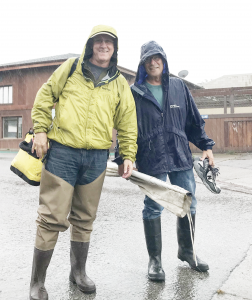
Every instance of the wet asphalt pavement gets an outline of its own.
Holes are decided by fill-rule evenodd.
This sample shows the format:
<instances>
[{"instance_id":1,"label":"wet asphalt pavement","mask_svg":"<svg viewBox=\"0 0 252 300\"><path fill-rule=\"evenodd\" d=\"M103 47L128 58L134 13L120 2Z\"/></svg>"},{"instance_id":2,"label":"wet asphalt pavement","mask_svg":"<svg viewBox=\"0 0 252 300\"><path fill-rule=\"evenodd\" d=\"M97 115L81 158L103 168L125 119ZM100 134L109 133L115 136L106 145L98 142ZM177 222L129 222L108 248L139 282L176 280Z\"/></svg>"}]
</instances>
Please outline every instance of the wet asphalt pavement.
<instances>
[{"instance_id":1,"label":"wet asphalt pavement","mask_svg":"<svg viewBox=\"0 0 252 300\"><path fill-rule=\"evenodd\" d=\"M107 300L206 300L213 299L220 288L228 279L233 270L243 262L249 250L252 240L252 188L247 184L245 193L240 189L241 183L234 180L228 183L228 175L238 174L230 161L219 160L219 167L224 170L223 183L225 187L219 195L212 194L202 183L197 184L197 195L198 202L196 222L196 254L210 265L209 273L199 273L189 268L187 264L177 259L176 216L167 211L162 213L162 228L163 246L162 257L163 265L166 275L166 281L162 283L150 282L147 277L148 256L145 243L141 212L143 208L143 200L144 196L137 186L121 178L106 177L91 240L87 266L87 272L89 276L96 284L97 290L96 294L86 295L80 292L68 279L70 267L69 256L69 230L60 234L47 274L46 285L50 300L82 300L86 299ZM30 186L24 182L8 169L15 154L0 152L0 299L7 300L28 300L32 261L36 227L35 222L37 212L39 188ZM235 164L242 174L241 170L242 166L252 174L252 157L236 159ZM235 284L242 285L238 278ZM248 177L244 182L249 182ZM241 180L241 174L237 180Z\"/></svg>"}]
</instances>

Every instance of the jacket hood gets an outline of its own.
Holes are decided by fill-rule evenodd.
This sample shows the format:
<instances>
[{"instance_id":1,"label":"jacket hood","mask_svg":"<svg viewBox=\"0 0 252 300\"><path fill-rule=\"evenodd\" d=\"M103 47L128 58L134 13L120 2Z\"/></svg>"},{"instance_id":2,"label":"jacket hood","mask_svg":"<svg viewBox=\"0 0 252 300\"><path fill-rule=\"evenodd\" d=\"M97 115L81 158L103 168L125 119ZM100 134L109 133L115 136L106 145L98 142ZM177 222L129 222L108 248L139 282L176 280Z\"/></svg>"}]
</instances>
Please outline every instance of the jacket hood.
<instances>
[{"instance_id":1,"label":"jacket hood","mask_svg":"<svg viewBox=\"0 0 252 300\"><path fill-rule=\"evenodd\" d=\"M166 83L169 78L169 71L166 54L163 49L157 42L153 41L150 41L142 45L141 49L140 60L138 67L135 83L142 84L147 76L147 73L145 69L144 64L145 60L150 56L157 54L160 54L163 58L163 62L164 66L162 78L163 83L166 85Z\"/></svg>"},{"instance_id":2,"label":"jacket hood","mask_svg":"<svg viewBox=\"0 0 252 300\"><path fill-rule=\"evenodd\" d=\"M115 29L112 27L104 25L98 25L94 27L93 28L84 47L83 51L80 57L79 61L77 65L77 70L82 73L82 69L81 64L88 59L92 57L93 54L92 39L91 37L96 34L103 33L103 34L107 32L115 36L114 51L113 56L112 54L111 60L112 64L116 66L117 64L118 41L117 33Z\"/></svg>"}]
</instances>

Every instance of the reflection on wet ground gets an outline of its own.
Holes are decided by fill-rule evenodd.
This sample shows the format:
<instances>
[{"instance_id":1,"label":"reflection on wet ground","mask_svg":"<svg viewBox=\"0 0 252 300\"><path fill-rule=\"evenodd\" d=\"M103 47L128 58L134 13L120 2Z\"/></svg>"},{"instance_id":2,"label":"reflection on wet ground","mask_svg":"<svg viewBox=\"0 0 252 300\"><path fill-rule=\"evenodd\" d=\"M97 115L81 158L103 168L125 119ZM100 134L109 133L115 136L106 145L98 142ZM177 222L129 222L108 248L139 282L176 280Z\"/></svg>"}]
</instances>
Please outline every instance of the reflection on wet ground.
<instances>
[{"instance_id":1,"label":"reflection on wet ground","mask_svg":"<svg viewBox=\"0 0 252 300\"><path fill-rule=\"evenodd\" d=\"M147 274L148 257L145 243L141 212L143 208L143 195L138 188L129 182L120 178L106 178L90 244L87 266L87 274L96 283L97 291L95 295L86 295L81 293L68 279L70 269L69 256L69 231L60 234L47 274L46 285L49 295L49 299L58 300L94 300L210 300L244 256L252 239L251 227L252 195L225 190L219 195L212 194L200 183L197 187L198 208L196 220L196 247L197 255L208 263L210 267L209 273L202 274L190 269L187 264L177 259L176 217L167 211L162 214L162 234L163 244L162 257L163 265L166 275L166 281L159 283L148 281ZM0 164L0 202L1 228L0 232L1 244L0 259L1 263L0 278L0 299L10 299L21 300L28 299L28 295L34 242L36 226L35 221L37 213L38 195L39 189L26 184L9 170L11 156L5 156L2 152Z\"/></svg>"}]
</instances>

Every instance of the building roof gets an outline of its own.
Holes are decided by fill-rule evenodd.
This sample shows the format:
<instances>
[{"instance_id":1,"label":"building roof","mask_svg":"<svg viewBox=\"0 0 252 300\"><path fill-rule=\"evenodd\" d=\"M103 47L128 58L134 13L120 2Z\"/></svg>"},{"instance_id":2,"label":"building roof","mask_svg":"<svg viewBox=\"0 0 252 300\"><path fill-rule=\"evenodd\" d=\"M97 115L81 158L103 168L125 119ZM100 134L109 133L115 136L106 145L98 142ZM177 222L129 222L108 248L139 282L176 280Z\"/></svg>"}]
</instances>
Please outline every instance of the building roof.
<instances>
[{"instance_id":1,"label":"building roof","mask_svg":"<svg viewBox=\"0 0 252 300\"><path fill-rule=\"evenodd\" d=\"M225 75L221 77L214 79L210 81L200 83L200 85L204 87L206 89L225 88L236 87L241 87L252 86L252 73L248 73L246 74L235 74Z\"/></svg>"},{"instance_id":2,"label":"building roof","mask_svg":"<svg viewBox=\"0 0 252 300\"><path fill-rule=\"evenodd\" d=\"M195 84L191 82L186 80L183 78L177 76L171 73L169 75L172 77L174 77L182 79L189 89L189 90L196 89L204 89L203 87Z\"/></svg>"},{"instance_id":3,"label":"building roof","mask_svg":"<svg viewBox=\"0 0 252 300\"><path fill-rule=\"evenodd\" d=\"M35 67L40 67L52 65L57 65L65 61L69 58L74 57L79 57L80 55L81 54L67 53L69 54L58 55L47 57L40 58L23 61L9 63L3 64L0 65L0 71L6 71L11 70L28 68ZM118 66L121 72L125 73L132 76L136 76L136 72L120 66Z\"/></svg>"},{"instance_id":4,"label":"building roof","mask_svg":"<svg viewBox=\"0 0 252 300\"><path fill-rule=\"evenodd\" d=\"M70 53L66 54L52 56L34 59L23 61L8 63L4 64L0 64L0 72L3 71L13 70L18 69L23 69L33 67L39 67L59 64L59 62L62 62L72 57L78 57L81 55L79 54ZM120 66L118 66L118 69L122 72L135 77L136 76L136 72ZM193 83L190 82L182 78L181 78L185 83L188 87L190 89L202 89L202 87ZM179 77L171 73L170 72L170 76L179 78Z\"/></svg>"},{"instance_id":5,"label":"building roof","mask_svg":"<svg viewBox=\"0 0 252 300\"><path fill-rule=\"evenodd\" d=\"M18 66L35 64L47 62L52 62L57 61L68 60L66 59L73 57L77 57L81 55L79 54L67 53L69 54L58 55L47 57L40 58L23 61L7 63L5 64L0 64L0 68L5 67L5 68L11 66Z\"/></svg>"}]
</instances>

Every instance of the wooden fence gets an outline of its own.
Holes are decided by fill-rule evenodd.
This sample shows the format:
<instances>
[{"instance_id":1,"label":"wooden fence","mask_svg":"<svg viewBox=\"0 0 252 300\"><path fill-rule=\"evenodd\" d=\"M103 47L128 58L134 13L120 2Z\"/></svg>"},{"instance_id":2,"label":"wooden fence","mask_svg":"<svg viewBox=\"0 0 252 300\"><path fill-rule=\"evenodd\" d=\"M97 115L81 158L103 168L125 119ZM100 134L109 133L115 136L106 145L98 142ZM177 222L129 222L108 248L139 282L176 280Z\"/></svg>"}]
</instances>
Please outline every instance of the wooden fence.
<instances>
[{"instance_id":1,"label":"wooden fence","mask_svg":"<svg viewBox=\"0 0 252 300\"><path fill-rule=\"evenodd\" d=\"M237 152L252 152L252 114L224 114L222 115L209 115L207 120L205 119L206 124L205 129L208 136L214 140L216 144L213 148L214 153ZM197 148L191 144L190 143L191 152L202 152Z\"/></svg>"}]
</instances>

